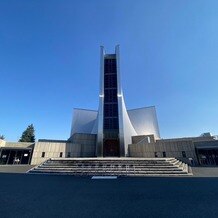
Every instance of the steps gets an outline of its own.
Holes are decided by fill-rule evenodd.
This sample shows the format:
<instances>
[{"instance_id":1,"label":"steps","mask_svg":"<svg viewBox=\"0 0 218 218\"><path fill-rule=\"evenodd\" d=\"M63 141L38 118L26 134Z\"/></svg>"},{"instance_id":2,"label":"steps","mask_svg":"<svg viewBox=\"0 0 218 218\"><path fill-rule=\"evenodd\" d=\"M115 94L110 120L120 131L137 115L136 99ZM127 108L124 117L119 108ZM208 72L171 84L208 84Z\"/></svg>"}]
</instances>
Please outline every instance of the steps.
<instances>
[{"instance_id":1,"label":"steps","mask_svg":"<svg viewBox=\"0 0 218 218\"><path fill-rule=\"evenodd\" d=\"M28 171L27 173L36 174L56 174L82 176L187 176L192 175L190 167L186 164L174 158L53 158L46 161L40 165Z\"/></svg>"}]
</instances>

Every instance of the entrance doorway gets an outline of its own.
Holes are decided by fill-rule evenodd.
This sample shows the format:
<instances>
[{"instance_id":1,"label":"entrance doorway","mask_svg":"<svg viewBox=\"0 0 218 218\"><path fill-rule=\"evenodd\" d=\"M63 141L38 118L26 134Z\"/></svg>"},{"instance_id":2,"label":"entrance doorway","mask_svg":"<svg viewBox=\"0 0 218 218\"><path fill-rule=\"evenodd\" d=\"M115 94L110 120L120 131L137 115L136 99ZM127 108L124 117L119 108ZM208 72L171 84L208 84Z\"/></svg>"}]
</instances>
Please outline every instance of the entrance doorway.
<instances>
[{"instance_id":1,"label":"entrance doorway","mask_svg":"<svg viewBox=\"0 0 218 218\"><path fill-rule=\"evenodd\" d=\"M204 165L217 166L218 164L218 148L214 148L216 149L197 149L197 152L200 165Z\"/></svg>"},{"instance_id":2,"label":"entrance doorway","mask_svg":"<svg viewBox=\"0 0 218 218\"><path fill-rule=\"evenodd\" d=\"M25 149L7 148L2 148L0 151L0 164L7 164L11 165L20 164L30 164L32 152L32 149Z\"/></svg>"},{"instance_id":3,"label":"entrance doorway","mask_svg":"<svg viewBox=\"0 0 218 218\"><path fill-rule=\"evenodd\" d=\"M106 157L117 157L121 156L119 154L119 140L115 139L105 139L104 141L103 152L103 156Z\"/></svg>"}]
</instances>

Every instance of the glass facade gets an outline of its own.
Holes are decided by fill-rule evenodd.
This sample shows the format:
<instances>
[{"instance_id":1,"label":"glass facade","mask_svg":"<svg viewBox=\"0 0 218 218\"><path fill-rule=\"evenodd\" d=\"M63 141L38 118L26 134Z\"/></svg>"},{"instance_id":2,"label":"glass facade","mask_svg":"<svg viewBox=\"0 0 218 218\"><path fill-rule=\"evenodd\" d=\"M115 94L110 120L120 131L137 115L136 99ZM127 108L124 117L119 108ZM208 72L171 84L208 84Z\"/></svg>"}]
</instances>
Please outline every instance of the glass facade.
<instances>
[{"instance_id":1,"label":"glass facade","mask_svg":"<svg viewBox=\"0 0 218 218\"><path fill-rule=\"evenodd\" d=\"M194 142L194 144L196 148L196 152L198 157L199 163L201 165L214 165L218 166L218 140L214 140L210 141L204 141Z\"/></svg>"},{"instance_id":2,"label":"glass facade","mask_svg":"<svg viewBox=\"0 0 218 218\"><path fill-rule=\"evenodd\" d=\"M0 149L0 165L9 164L30 164L32 153L32 149L30 148L9 148L5 147Z\"/></svg>"},{"instance_id":3,"label":"glass facade","mask_svg":"<svg viewBox=\"0 0 218 218\"><path fill-rule=\"evenodd\" d=\"M117 69L116 56L114 55L110 55L110 57L105 57L104 62L104 108L103 129L104 136L103 141L103 155L106 156L119 156L119 128L118 109L117 88Z\"/></svg>"}]
</instances>

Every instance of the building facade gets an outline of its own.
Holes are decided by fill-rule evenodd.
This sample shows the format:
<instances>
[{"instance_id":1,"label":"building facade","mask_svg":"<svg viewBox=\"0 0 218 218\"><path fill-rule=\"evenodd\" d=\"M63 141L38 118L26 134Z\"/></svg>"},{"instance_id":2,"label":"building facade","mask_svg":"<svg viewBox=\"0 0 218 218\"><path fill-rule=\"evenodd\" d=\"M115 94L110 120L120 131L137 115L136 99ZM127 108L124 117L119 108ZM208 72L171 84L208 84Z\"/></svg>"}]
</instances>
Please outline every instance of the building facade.
<instances>
[{"instance_id":1,"label":"building facade","mask_svg":"<svg viewBox=\"0 0 218 218\"><path fill-rule=\"evenodd\" d=\"M129 156L128 151L128 145L132 143L132 136L153 134L156 139L160 138L159 130L155 108L154 106L131 110L127 110L125 104L121 83L120 62L119 46L116 46L114 54L107 54L102 46L100 49L100 79L99 102L99 107L97 111L94 111L82 109L74 109L74 118L72 123L71 138L74 142L74 134L80 133L81 134L95 134L97 139L95 156L100 157L124 157Z\"/></svg>"},{"instance_id":2,"label":"building facade","mask_svg":"<svg viewBox=\"0 0 218 218\"><path fill-rule=\"evenodd\" d=\"M54 140L42 139L35 143L13 143L0 140L0 164L28 164L37 165L45 161L50 158L85 157L146 157L150 158L157 157L175 157L189 164L214 165L218 165L218 140L214 137L207 134L199 137L170 139L160 139L160 136L156 111L154 106L140 108L138 109L127 110L125 104L121 83L121 78L120 55L119 46L116 46L114 54L107 54L102 46L100 49L100 79L99 102L98 110L81 109L77 108L74 111L71 129L71 133L69 139L65 140Z\"/></svg>"}]
</instances>

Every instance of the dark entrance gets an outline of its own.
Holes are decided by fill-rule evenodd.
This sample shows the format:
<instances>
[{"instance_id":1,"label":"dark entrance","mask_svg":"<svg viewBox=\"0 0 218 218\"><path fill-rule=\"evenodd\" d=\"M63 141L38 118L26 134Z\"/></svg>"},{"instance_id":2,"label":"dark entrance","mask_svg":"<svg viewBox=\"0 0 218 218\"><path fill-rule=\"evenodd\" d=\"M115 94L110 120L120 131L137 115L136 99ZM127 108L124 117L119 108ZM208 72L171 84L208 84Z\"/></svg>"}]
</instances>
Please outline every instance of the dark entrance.
<instances>
[{"instance_id":1,"label":"dark entrance","mask_svg":"<svg viewBox=\"0 0 218 218\"><path fill-rule=\"evenodd\" d=\"M197 149L197 152L200 166L201 165L210 165L214 166L216 165L217 167L218 163L218 148L214 148L212 149Z\"/></svg>"},{"instance_id":2,"label":"dark entrance","mask_svg":"<svg viewBox=\"0 0 218 218\"><path fill-rule=\"evenodd\" d=\"M119 156L119 140L115 139L107 139L109 140L105 140L104 143L104 156L111 157L115 156Z\"/></svg>"},{"instance_id":3,"label":"dark entrance","mask_svg":"<svg viewBox=\"0 0 218 218\"><path fill-rule=\"evenodd\" d=\"M218 166L218 140L207 140L209 141L204 141L194 142L194 144L196 148L196 152L198 159L200 165L209 166Z\"/></svg>"},{"instance_id":4,"label":"dark entrance","mask_svg":"<svg viewBox=\"0 0 218 218\"><path fill-rule=\"evenodd\" d=\"M2 148L0 151L0 164L11 164L9 165L18 164L30 164L32 152L32 149L28 148Z\"/></svg>"}]
</instances>

